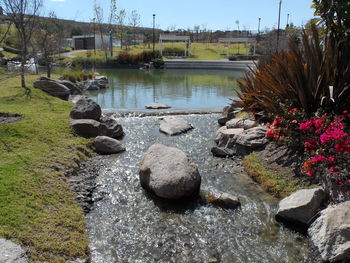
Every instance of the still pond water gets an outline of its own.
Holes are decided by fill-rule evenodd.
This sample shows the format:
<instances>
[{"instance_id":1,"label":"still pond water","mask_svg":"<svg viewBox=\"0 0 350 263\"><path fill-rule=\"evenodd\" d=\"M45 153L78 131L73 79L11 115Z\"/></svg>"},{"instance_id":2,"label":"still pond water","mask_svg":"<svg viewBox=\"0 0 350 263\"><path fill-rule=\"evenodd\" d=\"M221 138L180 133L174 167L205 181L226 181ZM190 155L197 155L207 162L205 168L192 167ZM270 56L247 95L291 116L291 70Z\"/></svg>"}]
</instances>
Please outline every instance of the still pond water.
<instances>
[{"instance_id":1,"label":"still pond water","mask_svg":"<svg viewBox=\"0 0 350 263\"><path fill-rule=\"evenodd\" d=\"M243 76L244 71L230 70L156 70L148 71L124 69L120 70L104 69L99 71L99 73L108 77L110 85L109 89L96 92L89 92L89 96L98 103L105 109L144 109L146 105L152 102L159 102L167 104L176 109L214 109L221 108L230 102L228 98L235 98L235 90L238 86L236 81Z\"/></svg>"}]
</instances>

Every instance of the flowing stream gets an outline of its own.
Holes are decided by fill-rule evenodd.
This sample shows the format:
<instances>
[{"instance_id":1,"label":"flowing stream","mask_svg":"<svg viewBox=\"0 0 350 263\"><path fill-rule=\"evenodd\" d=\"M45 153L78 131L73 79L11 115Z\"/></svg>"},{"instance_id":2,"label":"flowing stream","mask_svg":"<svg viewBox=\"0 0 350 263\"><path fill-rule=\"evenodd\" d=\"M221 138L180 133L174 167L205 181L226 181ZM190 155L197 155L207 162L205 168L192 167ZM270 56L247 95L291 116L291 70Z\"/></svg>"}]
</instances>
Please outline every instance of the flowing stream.
<instances>
[{"instance_id":1,"label":"flowing stream","mask_svg":"<svg viewBox=\"0 0 350 263\"><path fill-rule=\"evenodd\" d=\"M260 263L294 263L319 262L319 258L314 253L307 238L283 227L276 222L274 217L278 200L266 193L245 174L239 159L222 159L213 157L209 149L214 145L213 138L218 127L217 122L219 115L215 114L191 115L181 116L189 121L195 128L186 134L170 137L159 132L159 117L138 117L118 118L127 135L122 140L128 151L118 155L97 157L100 168L97 180L97 187L93 195L96 201L91 211L86 217L89 232L93 263L129 262L134 263L185 263L189 262ZM213 192L226 192L236 195L241 199L242 208L234 210L228 210L203 204L200 200L178 204L173 204L156 199L145 192L140 186L138 172L138 164L142 156L153 143L160 143L178 148L190 155L198 166L202 177L201 196Z\"/></svg>"}]
</instances>

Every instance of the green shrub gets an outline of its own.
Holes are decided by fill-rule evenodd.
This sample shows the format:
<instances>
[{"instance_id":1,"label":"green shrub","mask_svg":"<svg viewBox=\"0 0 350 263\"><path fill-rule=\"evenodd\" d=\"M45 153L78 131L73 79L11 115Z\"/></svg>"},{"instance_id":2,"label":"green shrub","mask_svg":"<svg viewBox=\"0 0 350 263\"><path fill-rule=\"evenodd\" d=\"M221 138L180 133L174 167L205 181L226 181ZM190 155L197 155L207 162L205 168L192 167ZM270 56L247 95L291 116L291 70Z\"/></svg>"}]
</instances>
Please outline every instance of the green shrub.
<instances>
[{"instance_id":1,"label":"green shrub","mask_svg":"<svg viewBox=\"0 0 350 263\"><path fill-rule=\"evenodd\" d=\"M92 73L88 73L80 71L64 71L62 74L63 79L68 80L74 83L82 81L86 81L86 80L94 78Z\"/></svg>"},{"instance_id":2,"label":"green shrub","mask_svg":"<svg viewBox=\"0 0 350 263\"><path fill-rule=\"evenodd\" d=\"M153 60L153 64L154 68L158 69L164 66L164 60L161 58L156 58Z\"/></svg>"}]
</instances>

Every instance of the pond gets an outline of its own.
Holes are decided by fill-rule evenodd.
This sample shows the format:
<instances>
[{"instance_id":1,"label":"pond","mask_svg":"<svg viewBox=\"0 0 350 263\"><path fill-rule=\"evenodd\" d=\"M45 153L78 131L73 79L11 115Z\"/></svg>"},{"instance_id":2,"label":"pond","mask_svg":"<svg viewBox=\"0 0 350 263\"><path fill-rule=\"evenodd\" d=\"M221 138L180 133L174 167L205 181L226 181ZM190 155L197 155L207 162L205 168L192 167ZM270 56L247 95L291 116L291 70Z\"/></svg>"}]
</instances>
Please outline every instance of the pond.
<instances>
[{"instance_id":1,"label":"pond","mask_svg":"<svg viewBox=\"0 0 350 263\"><path fill-rule=\"evenodd\" d=\"M152 102L161 102L169 105L174 109L213 109L222 108L230 102L228 98L235 98L235 90L238 86L236 81L243 76L244 71L234 70L185 70L181 69L155 70L119 69L99 69L99 73L108 77L110 85L109 89L93 92L89 92L88 95L105 109L144 109L146 105Z\"/></svg>"}]
</instances>

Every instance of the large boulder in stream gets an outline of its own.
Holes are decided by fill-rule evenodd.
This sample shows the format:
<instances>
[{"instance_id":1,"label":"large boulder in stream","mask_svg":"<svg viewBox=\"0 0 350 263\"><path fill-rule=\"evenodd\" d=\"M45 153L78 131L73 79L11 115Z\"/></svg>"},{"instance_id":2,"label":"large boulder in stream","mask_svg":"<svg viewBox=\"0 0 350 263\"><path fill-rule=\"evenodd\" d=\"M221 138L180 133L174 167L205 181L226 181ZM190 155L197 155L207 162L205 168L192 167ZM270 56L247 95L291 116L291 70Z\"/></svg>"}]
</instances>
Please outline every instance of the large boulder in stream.
<instances>
[{"instance_id":1,"label":"large boulder in stream","mask_svg":"<svg viewBox=\"0 0 350 263\"><path fill-rule=\"evenodd\" d=\"M82 99L78 100L71 111L70 115L72 119L90 119L98 121L100 119L102 112L101 108L97 103L92 100L88 98L80 98Z\"/></svg>"},{"instance_id":2,"label":"large boulder in stream","mask_svg":"<svg viewBox=\"0 0 350 263\"><path fill-rule=\"evenodd\" d=\"M122 143L119 141L110 137L104 136L99 136L95 138L94 143L95 149L97 153L104 154L113 154L122 152L126 150Z\"/></svg>"},{"instance_id":3,"label":"large boulder in stream","mask_svg":"<svg viewBox=\"0 0 350 263\"><path fill-rule=\"evenodd\" d=\"M322 211L320 217L309 227L308 233L313 243L318 249L324 261L329 262L350 262L350 201L349 201L336 205L330 205L329 207Z\"/></svg>"},{"instance_id":4,"label":"large boulder in stream","mask_svg":"<svg viewBox=\"0 0 350 263\"><path fill-rule=\"evenodd\" d=\"M276 217L277 219L287 221L288 223L292 223L308 225L314 217L319 211L325 200L326 194L323 189L319 188L315 188L313 189L305 189L299 190L295 192L289 196L280 201L278 211Z\"/></svg>"},{"instance_id":5,"label":"large boulder in stream","mask_svg":"<svg viewBox=\"0 0 350 263\"><path fill-rule=\"evenodd\" d=\"M175 117L165 117L167 118L163 118L160 122L160 131L171 136L180 134L185 132L193 128L194 127L185 120L181 118Z\"/></svg>"},{"instance_id":6,"label":"large boulder in stream","mask_svg":"<svg viewBox=\"0 0 350 263\"><path fill-rule=\"evenodd\" d=\"M4 239L0 239L0 262L3 263L27 263L28 261L26 254L22 247L8 240Z\"/></svg>"},{"instance_id":7,"label":"large boulder in stream","mask_svg":"<svg viewBox=\"0 0 350 263\"><path fill-rule=\"evenodd\" d=\"M179 199L191 197L197 195L199 191L201 182L201 178L197 167L194 163L191 158L187 156L184 152L176 148L166 146L159 144L153 144L148 150L141 159L139 172L140 178L141 186L159 197L167 199Z\"/></svg>"}]
</instances>

